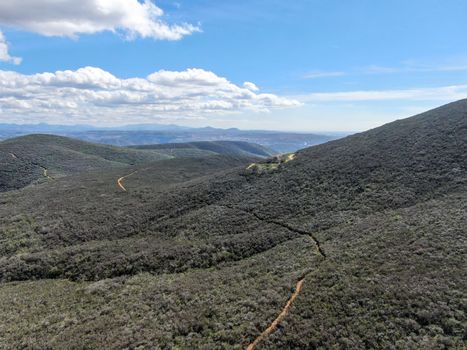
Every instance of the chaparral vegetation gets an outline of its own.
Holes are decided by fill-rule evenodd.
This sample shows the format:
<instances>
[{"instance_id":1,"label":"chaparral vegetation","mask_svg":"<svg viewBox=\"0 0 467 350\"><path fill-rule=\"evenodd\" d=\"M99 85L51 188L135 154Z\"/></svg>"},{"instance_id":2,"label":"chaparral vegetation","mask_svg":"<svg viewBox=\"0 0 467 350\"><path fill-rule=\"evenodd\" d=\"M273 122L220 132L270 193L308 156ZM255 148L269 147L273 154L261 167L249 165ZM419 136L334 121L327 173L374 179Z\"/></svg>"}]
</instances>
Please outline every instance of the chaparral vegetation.
<instances>
[{"instance_id":1,"label":"chaparral vegetation","mask_svg":"<svg viewBox=\"0 0 467 350\"><path fill-rule=\"evenodd\" d=\"M44 135L27 136L0 142L0 349L245 349L256 340L280 314L291 297L295 295L277 324L254 347L260 349L462 349L467 346L466 210L467 196L467 99L381 127L286 155L271 157L273 152L261 146L241 143L208 143L121 148Z\"/></svg>"}]
</instances>

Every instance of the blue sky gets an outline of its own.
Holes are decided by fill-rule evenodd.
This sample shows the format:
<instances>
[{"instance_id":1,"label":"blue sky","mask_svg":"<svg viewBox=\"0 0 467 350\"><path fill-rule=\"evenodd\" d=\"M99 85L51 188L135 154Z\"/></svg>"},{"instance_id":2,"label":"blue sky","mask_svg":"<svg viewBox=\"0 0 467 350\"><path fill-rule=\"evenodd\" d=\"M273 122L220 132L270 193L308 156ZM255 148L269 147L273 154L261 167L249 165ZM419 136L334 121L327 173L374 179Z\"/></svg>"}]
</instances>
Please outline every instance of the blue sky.
<instances>
[{"instance_id":1,"label":"blue sky","mask_svg":"<svg viewBox=\"0 0 467 350\"><path fill-rule=\"evenodd\" d=\"M19 93L9 91L9 100L0 100L0 122L33 122L88 123L108 125L138 122L158 122L191 125L309 131L363 130L467 96L467 2L459 0L413 0L409 1L339 0L296 0L292 1L258 0L217 1L205 0L175 1L165 0L155 1L154 5L165 12L154 20L173 31L173 26L189 25L180 38L166 37L158 29L149 31L125 20L116 20L82 10L79 16L92 18L83 23L71 23L73 18L62 9L54 10L52 0L35 0L44 3L44 10L64 17L61 26L52 27L45 17L43 27L34 26L28 17L4 4L4 16L0 15L0 26L8 52L0 64L0 70L16 72L14 77L4 74L0 78L5 80L29 78L27 86L34 85L34 96L17 97L29 103L21 105L10 100ZM49 82L39 84L31 77L38 73L64 71L76 72L85 67L95 67L121 80L141 78L162 70L180 73L171 76L176 82L158 75L152 82L151 88L164 92L168 86L176 92L169 97L156 94L131 97L131 103L118 101L116 117L112 117L110 102L106 101L101 109L95 99L85 101L73 91L65 94ZM44 108L44 90L50 92L50 100L70 101L67 107L48 103L60 113ZM192 102L193 91L202 91L191 108L181 107L172 100ZM98 88L88 86L81 96L87 96ZM201 71L188 74L191 78L179 75L193 68ZM85 0L90 7L106 0ZM136 99L144 101L145 107L134 107ZM93 82L103 93L110 93L98 82ZM254 88L244 88L244 82L254 83ZM216 83L219 89L203 89ZM150 109L150 97L158 108ZM191 86L182 91L188 78ZM219 93L228 89L229 97ZM110 91L117 93L114 83ZM77 72L72 79L81 79ZM94 71L86 72L86 76L93 75ZM29 11L25 5L20 11ZM139 10L134 6L127 11Z\"/></svg>"}]
</instances>

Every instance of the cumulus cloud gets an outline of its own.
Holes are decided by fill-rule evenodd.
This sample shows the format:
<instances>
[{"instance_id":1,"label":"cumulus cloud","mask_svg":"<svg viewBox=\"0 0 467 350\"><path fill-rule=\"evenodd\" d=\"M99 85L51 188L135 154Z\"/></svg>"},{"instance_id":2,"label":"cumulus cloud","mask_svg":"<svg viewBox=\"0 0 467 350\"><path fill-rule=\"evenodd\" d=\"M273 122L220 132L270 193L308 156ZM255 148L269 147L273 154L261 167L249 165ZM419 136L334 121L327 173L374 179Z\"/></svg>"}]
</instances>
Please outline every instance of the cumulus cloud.
<instances>
[{"instance_id":1,"label":"cumulus cloud","mask_svg":"<svg viewBox=\"0 0 467 350\"><path fill-rule=\"evenodd\" d=\"M78 1L72 0L21 0L21 4L15 1L7 0L0 0L0 24L49 36L61 36L76 37L80 34L89 34L106 31L123 33L129 39L136 37L160 39L165 40L178 40L200 29L196 26L184 23L180 24L170 24L162 19L164 12L150 0L145 0L141 2L137 0L82 0Z\"/></svg>"},{"instance_id":2,"label":"cumulus cloud","mask_svg":"<svg viewBox=\"0 0 467 350\"><path fill-rule=\"evenodd\" d=\"M259 91L259 89L254 83L250 82L244 82L243 86L247 89L253 91Z\"/></svg>"},{"instance_id":3,"label":"cumulus cloud","mask_svg":"<svg viewBox=\"0 0 467 350\"><path fill-rule=\"evenodd\" d=\"M0 30L0 61L9 62L10 62L17 65L21 63L21 58L17 57L14 57L10 56L9 51L8 43L3 33Z\"/></svg>"},{"instance_id":4,"label":"cumulus cloud","mask_svg":"<svg viewBox=\"0 0 467 350\"><path fill-rule=\"evenodd\" d=\"M265 112L279 108L295 107L300 105L299 101L275 95L255 92L248 88L235 85L226 79L211 72L200 69L190 69L180 72L163 70L154 73L145 78L120 79L102 69L93 67L86 67L73 71L62 71L25 75L11 71L0 71L0 105L2 110L0 120L38 121L43 120L58 122L81 122L100 123L141 122L175 118L182 116L186 118L198 118L218 114L246 111L256 111Z\"/></svg>"}]
</instances>

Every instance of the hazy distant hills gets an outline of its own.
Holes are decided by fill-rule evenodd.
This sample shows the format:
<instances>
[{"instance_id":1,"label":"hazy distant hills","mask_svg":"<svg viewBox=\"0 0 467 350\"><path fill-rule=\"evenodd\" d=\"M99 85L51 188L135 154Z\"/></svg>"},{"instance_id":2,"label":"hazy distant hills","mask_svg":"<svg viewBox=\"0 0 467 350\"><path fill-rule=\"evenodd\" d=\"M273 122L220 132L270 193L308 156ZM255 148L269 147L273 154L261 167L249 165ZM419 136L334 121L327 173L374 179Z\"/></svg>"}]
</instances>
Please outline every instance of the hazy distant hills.
<instances>
[{"instance_id":1,"label":"hazy distant hills","mask_svg":"<svg viewBox=\"0 0 467 350\"><path fill-rule=\"evenodd\" d=\"M466 273L465 258L467 251L466 213L467 191L467 99L371 130L299 151L292 155L260 160L221 155L197 158L179 158L79 174L0 194L0 311L0 348L21 348L115 348L244 349L262 334L280 313L293 294L297 297L279 326L257 343L257 349L463 349L466 345ZM124 177L125 191L117 186L117 180Z\"/></svg>"},{"instance_id":2,"label":"hazy distant hills","mask_svg":"<svg viewBox=\"0 0 467 350\"><path fill-rule=\"evenodd\" d=\"M41 124L31 125L0 124L0 139L4 139L29 134L45 133L66 136L96 143L101 143L120 146L174 143L182 143L202 141L240 141L259 144L281 153L291 152L306 147L326 142L343 136L343 134L332 134L328 135L269 131L253 131L234 129L220 129L208 127L204 128L192 128L173 125L161 125L157 124L143 125L132 125L115 128L98 128L84 125L70 126Z\"/></svg>"}]
</instances>

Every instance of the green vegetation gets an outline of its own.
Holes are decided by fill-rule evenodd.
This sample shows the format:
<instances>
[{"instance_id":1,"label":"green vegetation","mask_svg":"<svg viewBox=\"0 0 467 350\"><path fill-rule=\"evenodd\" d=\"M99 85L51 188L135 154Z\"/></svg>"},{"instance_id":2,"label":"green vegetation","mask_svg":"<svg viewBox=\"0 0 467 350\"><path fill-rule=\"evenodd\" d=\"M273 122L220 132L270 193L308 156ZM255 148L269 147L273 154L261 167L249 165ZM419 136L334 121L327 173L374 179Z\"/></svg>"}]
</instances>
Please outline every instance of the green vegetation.
<instances>
[{"instance_id":1,"label":"green vegetation","mask_svg":"<svg viewBox=\"0 0 467 350\"><path fill-rule=\"evenodd\" d=\"M52 180L66 175L113 168L122 168L131 165L145 164L166 159L179 158L189 158L213 156L221 154L225 155L243 157L264 157L271 154L264 147L244 142L204 142L188 144L162 145L146 146L138 148L124 148L106 145L95 144L59 136L38 134L24 136L0 142L0 177L2 181L0 185L0 192L22 188L28 185Z\"/></svg>"},{"instance_id":2,"label":"green vegetation","mask_svg":"<svg viewBox=\"0 0 467 350\"><path fill-rule=\"evenodd\" d=\"M263 320L273 318L290 292L290 288L298 274L317 262L309 252L313 245L304 238L298 238L251 258L232 264L226 264L210 269L196 269L185 273L154 275L143 273L123 278L104 279L97 282L72 282L64 280L47 280L9 283L0 287L0 348L63 348L64 344L69 348L101 348L118 349L135 346L146 347L157 346L161 348L203 349L222 348L244 349L251 338L255 337L258 327L263 327ZM295 251L294 255L290 257L290 251Z\"/></svg>"},{"instance_id":3,"label":"green vegetation","mask_svg":"<svg viewBox=\"0 0 467 350\"><path fill-rule=\"evenodd\" d=\"M31 250L38 247L40 244L40 229L34 220L25 215L18 215L10 218L10 225L2 230L2 234L0 238L0 256L8 256L14 254L20 254Z\"/></svg>"},{"instance_id":4,"label":"green vegetation","mask_svg":"<svg viewBox=\"0 0 467 350\"><path fill-rule=\"evenodd\" d=\"M172 159L76 174L20 190L0 193L0 348L80 348L243 349L267 327L285 305L299 279L304 278L303 289L279 328L257 346L261 349L465 349L467 337L465 259L467 245L465 227L467 144L467 99L383 127L297 152L294 158L286 156L263 161L250 157L218 155L210 157ZM125 181L126 193L116 186L117 178L139 170ZM272 172L247 169L253 163L275 168Z\"/></svg>"},{"instance_id":5,"label":"green vegetation","mask_svg":"<svg viewBox=\"0 0 467 350\"><path fill-rule=\"evenodd\" d=\"M205 142L174 143L151 145L133 146L132 148L142 149L163 150L169 150L171 154L183 156L192 156L193 152L212 152L213 154L234 155L241 155L253 157L269 157L274 155L274 151L260 145L246 142L236 141L203 141Z\"/></svg>"},{"instance_id":6,"label":"green vegetation","mask_svg":"<svg viewBox=\"0 0 467 350\"><path fill-rule=\"evenodd\" d=\"M171 158L170 156L162 152L133 150L104 145L99 145L57 136L47 135L29 135L0 142L0 176L2 180L0 191L4 191L21 188L30 184L47 181L56 178L76 173L116 167L124 167L129 165L154 161Z\"/></svg>"}]
</instances>

